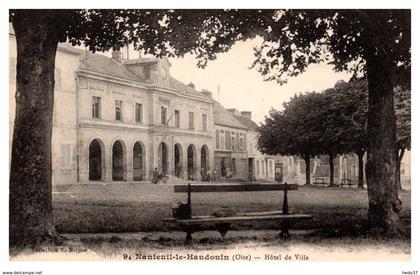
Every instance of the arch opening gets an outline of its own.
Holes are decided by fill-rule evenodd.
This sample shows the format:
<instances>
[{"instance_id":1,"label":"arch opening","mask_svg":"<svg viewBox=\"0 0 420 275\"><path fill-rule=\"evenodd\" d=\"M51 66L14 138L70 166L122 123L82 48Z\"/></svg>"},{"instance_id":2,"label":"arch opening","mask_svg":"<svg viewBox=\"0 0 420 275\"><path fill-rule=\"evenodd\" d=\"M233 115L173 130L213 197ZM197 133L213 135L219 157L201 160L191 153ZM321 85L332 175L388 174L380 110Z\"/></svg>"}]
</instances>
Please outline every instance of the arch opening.
<instances>
[{"instance_id":1,"label":"arch opening","mask_svg":"<svg viewBox=\"0 0 420 275\"><path fill-rule=\"evenodd\" d=\"M187 152L187 168L188 180L194 180L195 168L194 161L195 163L195 149L193 145L189 145Z\"/></svg>"},{"instance_id":2,"label":"arch opening","mask_svg":"<svg viewBox=\"0 0 420 275\"><path fill-rule=\"evenodd\" d=\"M93 140L92 140L89 146L89 181L100 181L104 179L104 175L103 175L105 171L104 167L105 163L104 158L104 149L102 144L96 139L95 139Z\"/></svg>"},{"instance_id":3,"label":"arch opening","mask_svg":"<svg viewBox=\"0 0 420 275\"><path fill-rule=\"evenodd\" d=\"M126 180L126 160L125 162L126 156L125 149L121 141L118 140L114 142L112 149L112 180L115 181L122 181Z\"/></svg>"},{"instance_id":4,"label":"arch opening","mask_svg":"<svg viewBox=\"0 0 420 275\"><path fill-rule=\"evenodd\" d=\"M182 178L183 167L182 166L182 148L180 144L175 144L174 147L174 166L175 176L179 178Z\"/></svg>"},{"instance_id":5,"label":"arch opening","mask_svg":"<svg viewBox=\"0 0 420 275\"><path fill-rule=\"evenodd\" d=\"M167 145L163 142L161 143L160 143L158 151L158 169L161 174L167 175L168 169L168 150Z\"/></svg>"},{"instance_id":6,"label":"arch opening","mask_svg":"<svg viewBox=\"0 0 420 275\"><path fill-rule=\"evenodd\" d=\"M137 141L134 145L133 150L133 180L136 181L143 181L145 178L145 169L146 171L145 162L145 151L141 143Z\"/></svg>"},{"instance_id":7,"label":"arch opening","mask_svg":"<svg viewBox=\"0 0 420 275\"><path fill-rule=\"evenodd\" d=\"M209 163L209 151L207 146L205 145L203 145L201 149L201 158L200 162L201 164L201 175L202 179L207 180L207 178L210 172Z\"/></svg>"}]
</instances>

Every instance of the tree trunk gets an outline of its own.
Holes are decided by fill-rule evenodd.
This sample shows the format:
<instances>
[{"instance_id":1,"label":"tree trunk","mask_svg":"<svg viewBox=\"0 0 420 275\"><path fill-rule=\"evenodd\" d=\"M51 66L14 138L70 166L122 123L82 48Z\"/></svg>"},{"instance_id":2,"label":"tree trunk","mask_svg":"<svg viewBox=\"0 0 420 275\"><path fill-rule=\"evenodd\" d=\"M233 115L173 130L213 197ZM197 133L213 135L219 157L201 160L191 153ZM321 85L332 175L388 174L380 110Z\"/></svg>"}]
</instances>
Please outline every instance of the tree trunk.
<instances>
[{"instance_id":1,"label":"tree trunk","mask_svg":"<svg viewBox=\"0 0 420 275\"><path fill-rule=\"evenodd\" d=\"M36 246L45 241L60 240L54 229L52 212L51 173L51 146L54 87L54 71L56 50L58 43L58 39L54 33L53 21L41 12L22 12L19 16L15 16L13 23L16 36L17 48L16 111L14 127L11 160L9 210L9 241L11 249L26 246Z\"/></svg>"},{"instance_id":2,"label":"tree trunk","mask_svg":"<svg viewBox=\"0 0 420 275\"><path fill-rule=\"evenodd\" d=\"M307 185L311 185L310 174L310 156L306 156L304 157L305 165L306 182L305 184Z\"/></svg>"},{"instance_id":3,"label":"tree trunk","mask_svg":"<svg viewBox=\"0 0 420 275\"><path fill-rule=\"evenodd\" d=\"M398 189L395 184L396 168L396 119L394 111L394 95L390 69L393 66L382 46L375 47L374 45L380 45L380 40L379 35L385 35L379 26L376 29L368 34L372 37L372 48L366 49L366 60L368 80L369 99L368 118L368 143L366 171L368 187L369 209L368 213L369 223L372 228L378 229L379 234L384 235L399 235L401 232L401 223L399 213L401 209L401 202L398 197Z\"/></svg>"},{"instance_id":4,"label":"tree trunk","mask_svg":"<svg viewBox=\"0 0 420 275\"><path fill-rule=\"evenodd\" d=\"M334 155L329 155L329 169L330 167L329 176L329 182L330 180L329 186L334 186Z\"/></svg>"},{"instance_id":5,"label":"tree trunk","mask_svg":"<svg viewBox=\"0 0 420 275\"><path fill-rule=\"evenodd\" d=\"M364 189L364 168L363 161L364 151L359 151L361 152L357 152L358 160L358 188Z\"/></svg>"},{"instance_id":6,"label":"tree trunk","mask_svg":"<svg viewBox=\"0 0 420 275\"><path fill-rule=\"evenodd\" d=\"M398 155L397 154L396 171L396 185L399 190L402 190L401 179L401 162L405 152L405 149L400 149Z\"/></svg>"}]
</instances>

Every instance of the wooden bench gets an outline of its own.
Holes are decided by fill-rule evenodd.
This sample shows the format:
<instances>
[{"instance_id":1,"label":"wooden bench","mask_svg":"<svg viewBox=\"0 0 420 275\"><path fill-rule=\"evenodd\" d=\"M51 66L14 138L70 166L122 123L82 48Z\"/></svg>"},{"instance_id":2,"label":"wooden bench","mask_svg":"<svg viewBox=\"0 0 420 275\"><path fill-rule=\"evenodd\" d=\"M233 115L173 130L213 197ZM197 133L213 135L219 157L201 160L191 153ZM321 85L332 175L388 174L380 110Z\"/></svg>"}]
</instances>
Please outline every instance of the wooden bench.
<instances>
[{"instance_id":1,"label":"wooden bench","mask_svg":"<svg viewBox=\"0 0 420 275\"><path fill-rule=\"evenodd\" d=\"M187 204L184 205L187 210L183 218L175 217L163 220L166 222L171 222L176 223L181 226L186 233L185 243L189 245L192 241L192 233L199 231L201 226L206 225L214 225L221 234L223 238L230 228L231 224L249 221L263 221L272 220L281 222L281 231L280 236L283 238L290 238L289 230L291 221L295 221L313 219L312 215L290 213L289 210L287 192L291 190L298 190L297 184L281 184L278 183L274 184L218 184L174 185L174 193L187 193ZM233 213L233 215L221 216L210 215L202 216L192 216L192 209L191 193L196 192L255 192L258 191L284 191L283 198L282 210L273 211Z\"/></svg>"},{"instance_id":2,"label":"wooden bench","mask_svg":"<svg viewBox=\"0 0 420 275\"><path fill-rule=\"evenodd\" d=\"M317 186L320 185L324 186L325 185L329 185L329 182L325 181L324 178L315 178L313 184L313 185Z\"/></svg>"},{"instance_id":3,"label":"wooden bench","mask_svg":"<svg viewBox=\"0 0 420 275\"><path fill-rule=\"evenodd\" d=\"M354 185L353 180L349 179L341 179L341 187L343 187L347 185L349 188L353 186L351 185Z\"/></svg>"}]
</instances>

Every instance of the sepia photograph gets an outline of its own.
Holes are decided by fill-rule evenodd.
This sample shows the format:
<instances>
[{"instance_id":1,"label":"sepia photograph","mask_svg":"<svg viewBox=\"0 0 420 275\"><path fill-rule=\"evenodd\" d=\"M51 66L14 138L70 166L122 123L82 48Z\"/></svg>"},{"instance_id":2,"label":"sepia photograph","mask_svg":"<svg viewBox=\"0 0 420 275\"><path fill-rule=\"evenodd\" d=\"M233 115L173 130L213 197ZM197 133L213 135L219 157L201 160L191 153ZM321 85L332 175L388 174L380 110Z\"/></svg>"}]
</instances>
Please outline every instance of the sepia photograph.
<instances>
[{"instance_id":1,"label":"sepia photograph","mask_svg":"<svg viewBox=\"0 0 420 275\"><path fill-rule=\"evenodd\" d=\"M132 263L132 267L148 263L201 262L274 263L279 271L285 263L338 262L404 262L393 274L417 274L413 260L412 211L411 76L412 10L408 8L348 8L285 9L279 4L270 8L209 9L183 8L136 9L132 8L54 9L8 8L8 104L4 111L8 121L8 144L3 147L8 154L4 164L8 174L4 205L9 206L1 221L8 242L2 245L8 256L2 274L59 274L44 270L42 262L76 261ZM18 263L38 261L37 268L17 268Z\"/></svg>"}]
</instances>

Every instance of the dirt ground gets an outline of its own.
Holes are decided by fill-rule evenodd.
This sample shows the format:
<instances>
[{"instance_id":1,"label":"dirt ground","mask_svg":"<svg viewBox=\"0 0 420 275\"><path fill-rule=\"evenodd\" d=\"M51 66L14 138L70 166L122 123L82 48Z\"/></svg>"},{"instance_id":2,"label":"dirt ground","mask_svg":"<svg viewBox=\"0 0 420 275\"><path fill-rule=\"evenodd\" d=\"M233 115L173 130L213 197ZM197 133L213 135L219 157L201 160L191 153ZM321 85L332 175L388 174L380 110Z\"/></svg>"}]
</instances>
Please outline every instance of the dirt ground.
<instances>
[{"instance_id":1,"label":"dirt ground","mask_svg":"<svg viewBox=\"0 0 420 275\"><path fill-rule=\"evenodd\" d=\"M53 207L57 230L62 233L115 233L176 230L176 226L164 223L163 219L172 217L172 203L186 201L186 194L173 192L173 185L167 185L112 183L110 184L94 184L59 186L53 191ZM289 192L288 200L290 211L296 213L305 213L314 215L314 220L295 224L296 229L328 228L356 226L362 223L366 219L368 203L367 191L354 188L309 187L301 186L298 190ZM241 192L219 193L192 193L192 207L193 215L208 215L223 207L231 209L238 212L280 210L282 206L283 192L275 191L268 192ZM400 194L403 204L403 216L410 216L411 210L411 192L405 190ZM258 223L256 224L241 224L237 226L242 229L275 229L277 225L270 223Z\"/></svg>"},{"instance_id":2,"label":"dirt ground","mask_svg":"<svg viewBox=\"0 0 420 275\"><path fill-rule=\"evenodd\" d=\"M100 260L136 261L159 260L169 261L202 260L218 257L222 260L237 261L348 261L352 260L363 261L409 261L411 256L411 191L403 191L399 194L403 204L404 225L407 233L402 239L378 239L365 234L364 227L366 222L368 201L366 190L351 188L308 187L302 186L296 191L289 192L289 203L291 212L313 214L314 220L292 224L291 238L287 240L279 238L279 225L267 222L234 225L223 239L219 233L211 228L206 228L193 234L193 244L184 246L185 233L175 225L163 223L163 219L171 217L171 207L173 203L186 200L186 194L174 194L172 185L133 184L121 183L101 184L55 186L53 192L53 205L57 231L67 238L62 246L46 246L35 253L29 252L13 257L13 260ZM281 209L283 192L256 192L192 194L193 215L210 214L221 207L226 207L240 211L264 211Z\"/></svg>"}]
</instances>

